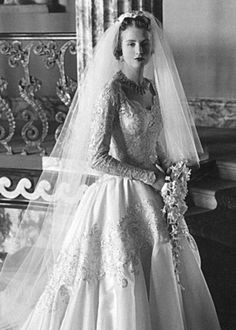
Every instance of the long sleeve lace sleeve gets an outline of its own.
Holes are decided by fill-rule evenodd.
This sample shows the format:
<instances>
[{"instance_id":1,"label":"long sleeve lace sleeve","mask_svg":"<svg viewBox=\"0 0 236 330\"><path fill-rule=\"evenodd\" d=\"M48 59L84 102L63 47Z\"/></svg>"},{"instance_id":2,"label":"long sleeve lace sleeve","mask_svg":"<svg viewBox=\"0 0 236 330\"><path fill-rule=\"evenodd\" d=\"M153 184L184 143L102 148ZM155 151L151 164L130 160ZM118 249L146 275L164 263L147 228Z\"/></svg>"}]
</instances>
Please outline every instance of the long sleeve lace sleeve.
<instances>
[{"instance_id":1,"label":"long sleeve lace sleeve","mask_svg":"<svg viewBox=\"0 0 236 330\"><path fill-rule=\"evenodd\" d=\"M158 156L158 160L160 165L165 172L166 172L169 167L171 166L171 162L169 158L167 156L161 144L159 143L157 143L156 147L156 151Z\"/></svg>"},{"instance_id":2,"label":"long sleeve lace sleeve","mask_svg":"<svg viewBox=\"0 0 236 330\"><path fill-rule=\"evenodd\" d=\"M136 167L120 161L109 155L110 144L115 117L118 113L117 92L110 87L106 87L103 92L96 105L95 108L91 132L91 136L89 150L89 158L90 166L94 169L112 175L120 176L142 181L147 184L151 184L155 182L156 178L154 172Z\"/></svg>"}]
</instances>

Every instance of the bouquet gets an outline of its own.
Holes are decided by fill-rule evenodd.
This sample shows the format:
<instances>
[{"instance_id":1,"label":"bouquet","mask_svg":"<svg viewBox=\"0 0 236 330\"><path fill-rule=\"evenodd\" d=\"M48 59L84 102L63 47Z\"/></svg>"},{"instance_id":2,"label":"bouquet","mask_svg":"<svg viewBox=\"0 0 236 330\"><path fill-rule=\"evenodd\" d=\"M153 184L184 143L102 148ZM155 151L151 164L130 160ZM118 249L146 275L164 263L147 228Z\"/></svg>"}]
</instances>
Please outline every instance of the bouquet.
<instances>
[{"instance_id":1,"label":"bouquet","mask_svg":"<svg viewBox=\"0 0 236 330\"><path fill-rule=\"evenodd\" d=\"M184 229L185 231L187 226L183 226L184 222L184 214L187 210L187 206L185 202L185 199L188 191L187 187L187 183L190 179L191 170L187 166L187 161L181 161L177 163L170 166L167 172L168 174L165 179L166 183L164 185L162 189L161 194L163 198L164 204L162 211L165 216L167 223L170 238L170 242L172 247L172 253L175 273L179 284L179 263L180 265L179 257L179 253L181 249L180 239Z\"/></svg>"}]
</instances>

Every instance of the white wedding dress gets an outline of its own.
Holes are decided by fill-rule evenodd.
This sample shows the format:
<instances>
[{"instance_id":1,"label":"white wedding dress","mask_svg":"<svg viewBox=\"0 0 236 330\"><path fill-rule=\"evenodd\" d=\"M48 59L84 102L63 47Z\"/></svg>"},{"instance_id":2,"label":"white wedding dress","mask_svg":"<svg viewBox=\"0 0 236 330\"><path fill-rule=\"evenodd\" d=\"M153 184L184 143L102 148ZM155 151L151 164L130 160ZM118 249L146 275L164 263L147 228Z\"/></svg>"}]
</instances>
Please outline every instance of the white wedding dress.
<instances>
[{"instance_id":1,"label":"white wedding dress","mask_svg":"<svg viewBox=\"0 0 236 330\"><path fill-rule=\"evenodd\" d=\"M22 330L211 330L220 329L212 300L200 268L200 258L195 242L188 232L186 224L182 224L181 236L180 271L180 287L176 278L166 223L161 211L163 204L161 196L149 184L155 180L153 165L154 159L164 166L165 162L162 151L156 142L162 128L158 96L154 96L154 105L148 110L135 101L127 100L118 73L106 87L95 109L92 135L90 147L90 158L93 168L105 174L87 189L78 207L71 226L67 234L50 278L40 298L24 324Z\"/></svg>"}]
</instances>

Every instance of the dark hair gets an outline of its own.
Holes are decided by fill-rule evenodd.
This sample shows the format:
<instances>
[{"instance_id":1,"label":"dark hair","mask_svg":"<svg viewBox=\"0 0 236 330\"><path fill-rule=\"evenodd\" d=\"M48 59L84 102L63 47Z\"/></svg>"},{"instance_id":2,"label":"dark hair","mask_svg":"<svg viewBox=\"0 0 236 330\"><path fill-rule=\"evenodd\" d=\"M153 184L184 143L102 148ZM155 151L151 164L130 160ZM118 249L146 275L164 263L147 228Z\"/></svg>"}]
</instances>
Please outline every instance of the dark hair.
<instances>
[{"instance_id":1,"label":"dark hair","mask_svg":"<svg viewBox=\"0 0 236 330\"><path fill-rule=\"evenodd\" d=\"M119 28L118 37L118 39L114 47L114 49L113 53L116 59L119 60L122 55L121 39L121 35L123 31L125 31L128 27L133 26L144 29L150 32L151 30L151 22L149 18L143 15L138 16L134 17L126 17L122 22Z\"/></svg>"}]
</instances>

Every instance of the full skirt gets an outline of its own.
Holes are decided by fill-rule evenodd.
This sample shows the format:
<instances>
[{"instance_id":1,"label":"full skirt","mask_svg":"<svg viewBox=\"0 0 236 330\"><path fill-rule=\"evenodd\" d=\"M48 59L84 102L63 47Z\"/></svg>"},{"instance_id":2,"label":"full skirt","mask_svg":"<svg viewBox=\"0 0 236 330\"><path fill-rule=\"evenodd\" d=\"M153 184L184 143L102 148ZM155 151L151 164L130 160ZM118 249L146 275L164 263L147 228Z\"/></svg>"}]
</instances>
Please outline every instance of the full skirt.
<instances>
[{"instance_id":1,"label":"full skirt","mask_svg":"<svg viewBox=\"0 0 236 330\"><path fill-rule=\"evenodd\" d=\"M210 294L200 268L200 260L197 246L188 231L185 222L181 223L184 229L180 240L181 248L179 258L179 282L176 277L171 246L169 239L166 222L161 211L163 204L161 196L151 187L138 181L107 175L89 187L85 193L77 209L71 226L67 234L49 280L40 298L22 328L24 330L173 330L213 330L220 329L215 310Z\"/></svg>"}]
</instances>

